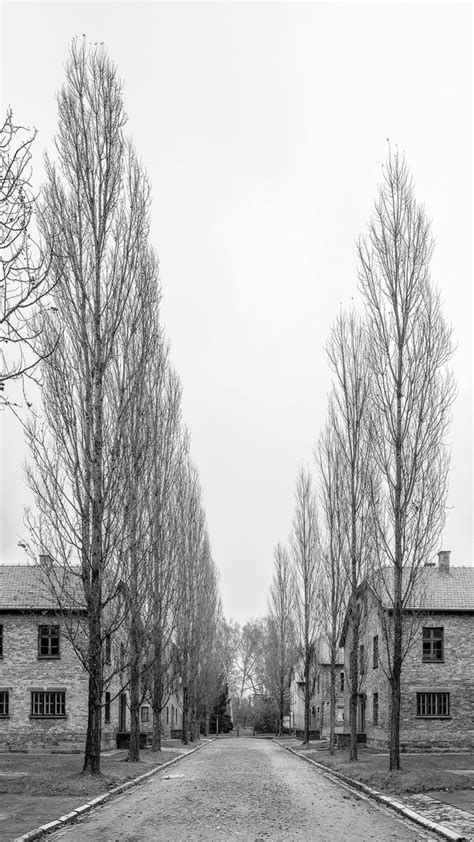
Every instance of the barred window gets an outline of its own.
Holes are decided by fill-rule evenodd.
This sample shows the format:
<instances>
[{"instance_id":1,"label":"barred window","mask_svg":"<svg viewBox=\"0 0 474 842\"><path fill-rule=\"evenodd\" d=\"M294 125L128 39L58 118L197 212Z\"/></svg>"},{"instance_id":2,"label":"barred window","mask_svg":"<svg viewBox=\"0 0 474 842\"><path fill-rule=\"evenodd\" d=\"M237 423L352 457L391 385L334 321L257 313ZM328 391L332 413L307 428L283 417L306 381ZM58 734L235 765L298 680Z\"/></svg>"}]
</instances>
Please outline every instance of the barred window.
<instances>
[{"instance_id":1,"label":"barred window","mask_svg":"<svg viewBox=\"0 0 474 842\"><path fill-rule=\"evenodd\" d=\"M59 625L40 625L38 628L38 657L51 658L55 658L60 656L60 629Z\"/></svg>"},{"instance_id":2,"label":"barred window","mask_svg":"<svg viewBox=\"0 0 474 842\"><path fill-rule=\"evenodd\" d=\"M0 717L9 717L9 691L0 691Z\"/></svg>"},{"instance_id":3,"label":"barred window","mask_svg":"<svg viewBox=\"0 0 474 842\"><path fill-rule=\"evenodd\" d=\"M450 715L450 692L422 692L417 694L417 716L422 717L446 717Z\"/></svg>"},{"instance_id":4,"label":"barred window","mask_svg":"<svg viewBox=\"0 0 474 842\"><path fill-rule=\"evenodd\" d=\"M436 628L432 627L423 627L422 662L442 661L444 657L443 644L444 631L443 627Z\"/></svg>"},{"instance_id":5,"label":"barred window","mask_svg":"<svg viewBox=\"0 0 474 842\"><path fill-rule=\"evenodd\" d=\"M50 718L59 717L63 717L66 715L65 706L65 691L33 691L31 694L31 716L36 717L46 717Z\"/></svg>"}]
</instances>

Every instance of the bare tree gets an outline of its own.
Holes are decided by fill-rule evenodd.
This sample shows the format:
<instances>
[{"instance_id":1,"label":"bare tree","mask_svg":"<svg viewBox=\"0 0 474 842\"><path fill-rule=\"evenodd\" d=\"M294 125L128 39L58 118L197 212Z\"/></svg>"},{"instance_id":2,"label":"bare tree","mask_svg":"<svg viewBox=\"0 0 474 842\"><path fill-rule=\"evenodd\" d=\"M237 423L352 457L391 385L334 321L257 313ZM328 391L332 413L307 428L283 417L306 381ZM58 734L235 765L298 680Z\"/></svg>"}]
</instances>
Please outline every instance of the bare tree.
<instances>
[{"instance_id":1,"label":"bare tree","mask_svg":"<svg viewBox=\"0 0 474 842\"><path fill-rule=\"evenodd\" d=\"M291 539L291 546L294 570L296 611L295 611L297 643L303 663L304 683L304 734L303 741L306 745L309 741L311 688L310 683L311 664L314 660L316 642L320 626L320 607L319 603L320 589L319 540L316 510L316 503L310 471L302 469L297 480L295 496L296 502Z\"/></svg>"},{"instance_id":2,"label":"bare tree","mask_svg":"<svg viewBox=\"0 0 474 842\"><path fill-rule=\"evenodd\" d=\"M285 709L285 704L288 699L288 682L289 674L295 655L294 630L294 605L293 580L289 555L285 548L279 542L274 551L274 569L268 604L268 617L266 655L267 671L270 675L270 680L278 706L278 732L282 734Z\"/></svg>"},{"instance_id":3,"label":"bare tree","mask_svg":"<svg viewBox=\"0 0 474 842\"><path fill-rule=\"evenodd\" d=\"M322 549L321 556L324 582L323 589L325 596L323 603L324 626L329 646L330 660L330 754L334 753L335 744L337 659L344 615L346 610L349 585L349 540L347 494L347 484L343 451L340 447L337 435L329 419L319 440L316 456L320 479L320 498L323 524Z\"/></svg>"},{"instance_id":4,"label":"bare tree","mask_svg":"<svg viewBox=\"0 0 474 842\"><path fill-rule=\"evenodd\" d=\"M32 237L31 225L35 210L35 198L32 188L31 148L37 131L30 131L14 123L11 109L9 109L0 131L0 403L10 403L4 392L7 381L18 378L32 370L38 362L38 348L36 342L39 327L34 318L38 305L51 289L53 280L48 276L49 260L40 256L39 250Z\"/></svg>"},{"instance_id":5,"label":"bare tree","mask_svg":"<svg viewBox=\"0 0 474 842\"><path fill-rule=\"evenodd\" d=\"M107 618L113 612L121 576L117 561L119 545L116 526L120 521L122 491L127 481L123 459L125 420L136 382L133 377L124 383L124 394L117 400L115 362L118 354L128 352L121 333L125 313L142 278L144 257L147 253L149 189L141 167L122 133L125 122L121 85L115 69L102 47L90 48L73 42L66 68L66 81L58 95L59 129L56 139L59 167L47 159L40 228L47 252L55 242L51 271L55 286L51 298L54 309L43 308L40 350L46 358L42 365L43 422L36 418L29 427L29 440L35 467L29 474L40 514L39 540L55 558L81 578L87 612L87 650L84 661L89 674L88 722L83 772L100 774L101 708L104 685L103 643L112 626Z\"/></svg>"},{"instance_id":6,"label":"bare tree","mask_svg":"<svg viewBox=\"0 0 474 842\"><path fill-rule=\"evenodd\" d=\"M181 410L182 389L178 376L170 364L168 347L164 346L155 370L150 405L151 422L154 431L152 461L152 494L148 509L152 570L152 646L150 682L152 690L153 728L153 751L161 750L161 718L172 691L172 675L176 667L175 646L178 618L180 554L182 545L180 496L183 492L183 470L188 458L189 443L187 434L182 425Z\"/></svg>"},{"instance_id":7,"label":"bare tree","mask_svg":"<svg viewBox=\"0 0 474 842\"><path fill-rule=\"evenodd\" d=\"M359 243L359 279L368 317L368 372L373 384L371 395L372 426L371 445L380 484L374 505L376 553L381 562L376 581L390 602L390 622L385 624L388 665L391 689L390 769L400 769L400 684L404 652L403 617L417 586L422 568L436 547L444 523L449 461L445 441L455 389L453 378L446 366L452 354L451 333L443 318L439 294L431 283L429 265L433 250L433 240L424 209L415 201L411 177L403 157L390 151L368 233Z\"/></svg>"},{"instance_id":8,"label":"bare tree","mask_svg":"<svg viewBox=\"0 0 474 842\"><path fill-rule=\"evenodd\" d=\"M153 414L150 410L152 404L154 371L162 359L162 343L158 311L159 293L157 261L153 251L143 251L137 282L131 293L118 334L118 351L113 363L116 373L113 394L116 399L116 415L122 419L123 426L121 460L126 482L122 490L118 541L121 577L120 589L125 608L124 638L128 643L126 656L130 702L130 743L128 760L139 761L140 737L140 707L147 689L143 677L144 671L143 652L149 648L151 624L151 605L149 597L152 574L150 559L150 526L146 517L153 491L152 482L153 478L152 463L156 433ZM123 408L124 396L128 397Z\"/></svg>"},{"instance_id":9,"label":"bare tree","mask_svg":"<svg viewBox=\"0 0 474 842\"><path fill-rule=\"evenodd\" d=\"M366 572L371 548L370 488L371 464L368 430L370 376L367 361L367 347L365 327L354 312L340 314L334 325L327 346L329 362L335 376L333 392L329 404L329 423L334 441L334 447L338 449L341 480L338 484L338 492L341 496L339 505L347 514L347 539L349 568L347 574L349 582L349 619L351 644L349 677L350 693L350 760L357 761L357 716L359 681L358 663L360 614L357 599L358 587Z\"/></svg>"}]
</instances>

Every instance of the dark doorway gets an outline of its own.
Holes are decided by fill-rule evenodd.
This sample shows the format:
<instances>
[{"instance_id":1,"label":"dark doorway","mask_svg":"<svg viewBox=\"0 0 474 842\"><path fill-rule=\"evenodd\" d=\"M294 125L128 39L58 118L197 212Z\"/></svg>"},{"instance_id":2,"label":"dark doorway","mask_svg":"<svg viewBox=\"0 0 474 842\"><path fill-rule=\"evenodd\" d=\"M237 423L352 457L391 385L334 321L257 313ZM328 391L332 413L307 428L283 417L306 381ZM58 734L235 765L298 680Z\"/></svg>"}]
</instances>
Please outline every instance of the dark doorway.
<instances>
[{"instance_id":1,"label":"dark doorway","mask_svg":"<svg viewBox=\"0 0 474 842\"><path fill-rule=\"evenodd\" d=\"M357 729L358 733L365 733L366 727L365 709L366 707L366 698L365 694L359 694L358 701L358 727Z\"/></svg>"}]
</instances>

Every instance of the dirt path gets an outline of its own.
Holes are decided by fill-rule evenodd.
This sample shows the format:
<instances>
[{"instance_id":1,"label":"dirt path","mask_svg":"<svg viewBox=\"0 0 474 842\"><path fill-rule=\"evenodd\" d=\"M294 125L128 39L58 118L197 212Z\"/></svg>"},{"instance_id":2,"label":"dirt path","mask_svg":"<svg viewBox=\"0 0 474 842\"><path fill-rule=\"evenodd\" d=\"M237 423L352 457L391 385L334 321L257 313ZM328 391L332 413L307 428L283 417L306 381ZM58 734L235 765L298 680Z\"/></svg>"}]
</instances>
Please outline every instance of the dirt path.
<instances>
[{"instance_id":1,"label":"dirt path","mask_svg":"<svg viewBox=\"0 0 474 842\"><path fill-rule=\"evenodd\" d=\"M234 739L215 742L89 815L74 825L49 837L56 840L67 839L82 842L92 839L101 842L152 840L163 842L183 842L187 840L247 840L251 842L263 842L267 840L290 840L332 842L401 840L405 842L433 838L359 798L325 778L319 771L267 740Z\"/></svg>"}]
</instances>

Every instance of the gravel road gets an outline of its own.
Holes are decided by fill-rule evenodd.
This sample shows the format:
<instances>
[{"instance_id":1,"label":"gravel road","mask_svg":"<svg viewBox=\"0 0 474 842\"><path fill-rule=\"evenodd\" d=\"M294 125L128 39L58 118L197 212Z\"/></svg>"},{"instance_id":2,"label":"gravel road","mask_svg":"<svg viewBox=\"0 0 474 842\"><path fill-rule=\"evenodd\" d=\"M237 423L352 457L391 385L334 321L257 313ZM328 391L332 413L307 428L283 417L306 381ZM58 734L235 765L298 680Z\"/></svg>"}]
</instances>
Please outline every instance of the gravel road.
<instances>
[{"instance_id":1,"label":"gravel road","mask_svg":"<svg viewBox=\"0 0 474 842\"><path fill-rule=\"evenodd\" d=\"M434 838L332 782L316 769L270 741L241 738L216 741L90 814L74 825L52 835L49 839L94 840L101 842L152 840L163 842L183 842L187 840L245 840L249 842L266 842L270 840L308 840L322 842L403 840L408 841Z\"/></svg>"}]
</instances>

